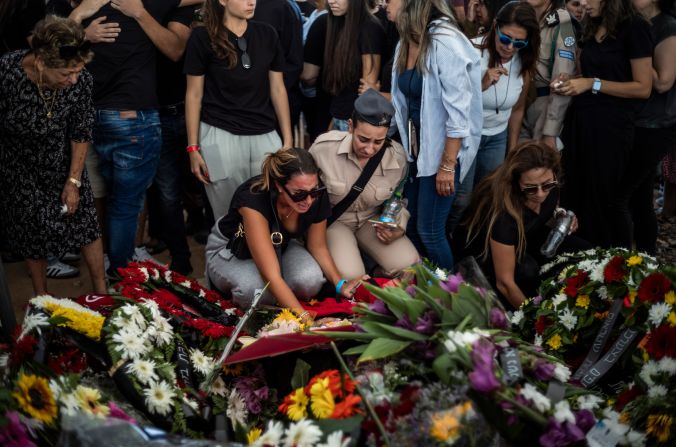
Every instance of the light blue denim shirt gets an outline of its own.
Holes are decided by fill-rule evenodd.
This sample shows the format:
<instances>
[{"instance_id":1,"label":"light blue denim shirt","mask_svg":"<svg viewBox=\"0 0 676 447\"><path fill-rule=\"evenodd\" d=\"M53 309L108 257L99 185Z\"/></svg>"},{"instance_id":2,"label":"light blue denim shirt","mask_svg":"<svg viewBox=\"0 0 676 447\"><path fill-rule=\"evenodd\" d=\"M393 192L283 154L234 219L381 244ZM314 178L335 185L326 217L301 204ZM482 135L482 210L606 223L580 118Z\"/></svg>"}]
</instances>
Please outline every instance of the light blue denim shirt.
<instances>
[{"instance_id":1,"label":"light blue denim shirt","mask_svg":"<svg viewBox=\"0 0 676 447\"><path fill-rule=\"evenodd\" d=\"M483 118L480 54L457 27L452 25L446 20L439 19L431 23L430 31L432 38L426 61L426 70L423 74L423 89L421 107L420 147L417 161L418 177L437 174L447 138L462 138L462 145L458 157L460 164L460 181L463 180L475 157L481 137ZM410 161L407 132L408 109L406 99L398 87L398 75L396 63L401 43L397 45L392 75L392 98L396 113L396 123Z\"/></svg>"}]
</instances>

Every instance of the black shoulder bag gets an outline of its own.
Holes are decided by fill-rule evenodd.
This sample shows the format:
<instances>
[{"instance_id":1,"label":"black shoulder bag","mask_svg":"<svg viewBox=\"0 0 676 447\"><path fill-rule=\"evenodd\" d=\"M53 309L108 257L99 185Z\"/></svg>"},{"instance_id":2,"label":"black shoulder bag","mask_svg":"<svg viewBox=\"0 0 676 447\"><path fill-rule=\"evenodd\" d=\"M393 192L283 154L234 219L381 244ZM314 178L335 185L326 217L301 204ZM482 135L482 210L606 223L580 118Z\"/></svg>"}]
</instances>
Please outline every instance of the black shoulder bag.
<instances>
[{"instance_id":1,"label":"black shoulder bag","mask_svg":"<svg viewBox=\"0 0 676 447\"><path fill-rule=\"evenodd\" d=\"M355 182L346 196L332 208L332 214L328 219L327 226L329 226L343 214L359 195L363 190L375 171L376 167L380 164L385 152L390 147L389 140L385 146L368 161L359 177Z\"/></svg>"}]
</instances>

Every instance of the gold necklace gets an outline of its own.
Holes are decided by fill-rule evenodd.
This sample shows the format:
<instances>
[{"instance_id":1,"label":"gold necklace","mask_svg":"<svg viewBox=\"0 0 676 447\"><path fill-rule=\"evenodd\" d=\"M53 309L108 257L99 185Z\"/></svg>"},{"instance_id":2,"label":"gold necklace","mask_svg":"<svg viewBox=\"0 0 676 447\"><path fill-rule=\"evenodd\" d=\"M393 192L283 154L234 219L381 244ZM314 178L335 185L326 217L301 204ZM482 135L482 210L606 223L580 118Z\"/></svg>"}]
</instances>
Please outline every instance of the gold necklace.
<instances>
[{"instance_id":1,"label":"gold necklace","mask_svg":"<svg viewBox=\"0 0 676 447\"><path fill-rule=\"evenodd\" d=\"M290 212L285 216L284 215L284 219L288 219L290 215L294 212L294 211L293 207Z\"/></svg>"},{"instance_id":2,"label":"gold necklace","mask_svg":"<svg viewBox=\"0 0 676 447\"><path fill-rule=\"evenodd\" d=\"M58 94L58 90L55 90L51 96L51 98L47 98L42 89L42 73L43 72L39 71L39 81L37 85L38 93L41 98L43 102L44 107L47 113L46 114L47 118L50 119L53 117L53 113L52 113L56 98Z\"/></svg>"}]
</instances>

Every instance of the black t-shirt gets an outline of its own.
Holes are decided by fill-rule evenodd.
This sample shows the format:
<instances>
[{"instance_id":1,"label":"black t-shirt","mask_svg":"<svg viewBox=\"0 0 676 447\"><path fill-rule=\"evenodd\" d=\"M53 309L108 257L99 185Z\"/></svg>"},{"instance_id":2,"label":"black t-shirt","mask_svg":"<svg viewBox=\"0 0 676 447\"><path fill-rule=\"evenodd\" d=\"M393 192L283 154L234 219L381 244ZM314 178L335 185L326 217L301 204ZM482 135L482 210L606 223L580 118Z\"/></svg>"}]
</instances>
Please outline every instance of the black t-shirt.
<instances>
[{"instance_id":1,"label":"black t-shirt","mask_svg":"<svg viewBox=\"0 0 676 447\"><path fill-rule=\"evenodd\" d=\"M184 74L196 76L205 76L201 115L201 121L237 135L260 135L274 130L276 118L270 95L269 71L283 72L285 64L283 50L276 32L270 25L261 22L249 21L244 35L252 64L249 69L244 69L241 62L241 51L237 48L237 36L228 30L228 37L238 53L238 63L232 68L228 68L226 59L218 59L211 47L211 43L206 28L198 27L193 30L186 49Z\"/></svg>"},{"instance_id":2,"label":"black t-shirt","mask_svg":"<svg viewBox=\"0 0 676 447\"><path fill-rule=\"evenodd\" d=\"M588 78L598 78L603 80L619 82L627 82L632 81L631 59L651 57L653 52L653 41L650 24L647 20L638 16L626 20L618 26L616 37L607 36L600 44L593 38L585 42L580 56L582 76ZM591 90L575 98L578 104L597 104L601 101L614 103L626 100L601 93L594 95Z\"/></svg>"},{"instance_id":3,"label":"black t-shirt","mask_svg":"<svg viewBox=\"0 0 676 447\"><path fill-rule=\"evenodd\" d=\"M251 191L251 185L261 178L257 176L248 180L237 188L232 199L228 213L218 221L218 229L225 238L232 239L238 229L239 225L244 220L238 209L243 208L249 208L260 212L268 222L273 222L275 218L272 207L276 199L276 193L268 191L257 192ZM308 211L299 215L299 225L296 233L289 233L278 219L279 229L283 236L282 251L286 248L290 239L304 236L311 225L327 219L331 213L331 207L327 194L323 194L315 200Z\"/></svg>"},{"instance_id":4,"label":"black t-shirt","mask_svg":"<svg viewBox=\"0 0 676 447\"><path fill-rule=\"evenodd\" d=\"M94 87L93 96L94 106L98 109L127 110L139 110L157 108L159 104L157 99L156 76L156 48L136 20L125 15L107 3L95 15L83 22L83 26L87 27L93 20L105 16L107 22L118 22L122 31L113 43L98 43L91 46L96 56L87 67L94 77ZM181 0L143 0L143 6L158 23L164 23L168 14L178 6Z\"/></svg>"},{"instance_id":5,"label":"black t-shirt","mask_svg":"<svg viewBox=\"0 0 676 447\"><path fill-rule=\"evenodd\" d=\"M0 55L10 51L27 48L29 48L27 38L31 32L36 23L45 16L45 2L42 0L24 0L15 2L15 6L8 13L6 17L0 17ZM5 2L9 0L1 0Z\"/></svg>"},{"instance_id":6,"label":"black t-shirt","mask_svg":"<svg viewBox=\"0 0 676 447\"><path fill-rule=\"evenodd\" d=\"M172 61L165 56L158 49L157 72L157 86L159 105L164 106L180 103L185 100L186 83L186 79L183 73L183 59L177 62ZM195 6L187 6L175 9L165 20L166 24L170 22L176 22L189 27L194 19Z\"/></svg>"},{"instance_id":7,"label":"black t-shirt","mask_svg":"<svg viewBox=\"0 0 676 447\"><path fill-rule=\"evenodd\" d=\"M324 14L316 19L309 30L305 46L304 61L308 63L319 66L320 70L318 81L318 97L322 95L330 95L321 87L322 69L324 62L324 54L329 14ZM382 56L385 51L386 41L385 32L377 19L369 15L368 21L364 23L359 34L359 50L360 56L366 54L376 54ZM361 57L359 57L357 71L359 75L352 83L337 95L332 97L329 110L332 117L339 119L348 119L352 114L354 103L358 95L359 81L362 69Z\"/></svg>"}]
</instances>

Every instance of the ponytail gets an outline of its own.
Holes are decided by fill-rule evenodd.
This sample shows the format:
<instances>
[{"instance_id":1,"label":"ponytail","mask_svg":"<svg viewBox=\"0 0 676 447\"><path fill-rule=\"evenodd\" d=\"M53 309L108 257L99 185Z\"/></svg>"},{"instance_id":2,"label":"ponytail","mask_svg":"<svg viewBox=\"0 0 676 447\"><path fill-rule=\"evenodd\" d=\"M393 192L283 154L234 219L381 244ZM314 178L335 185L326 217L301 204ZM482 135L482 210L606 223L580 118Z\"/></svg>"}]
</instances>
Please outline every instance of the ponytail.
<instances>
[{"instance_id":1,"label":"ponytail","mask_svg":"<svg viewBox=\"0 0 676 447\"><path fill-rule=\"evenodd\" d=\"M260 179L253 183L251 187L251 191L269 191L273 189L276 182L284 186L293 176L307 174L319 174L319 170L312 157L307 150L300 148L286 148L272 153L268 153L262 163L261 174Z\"/></svg>"}]
</instances>

